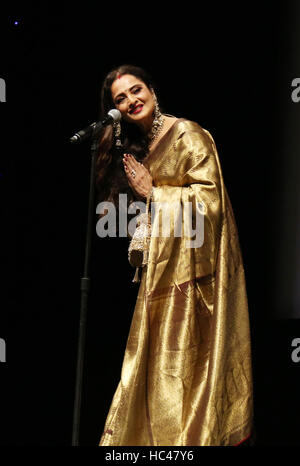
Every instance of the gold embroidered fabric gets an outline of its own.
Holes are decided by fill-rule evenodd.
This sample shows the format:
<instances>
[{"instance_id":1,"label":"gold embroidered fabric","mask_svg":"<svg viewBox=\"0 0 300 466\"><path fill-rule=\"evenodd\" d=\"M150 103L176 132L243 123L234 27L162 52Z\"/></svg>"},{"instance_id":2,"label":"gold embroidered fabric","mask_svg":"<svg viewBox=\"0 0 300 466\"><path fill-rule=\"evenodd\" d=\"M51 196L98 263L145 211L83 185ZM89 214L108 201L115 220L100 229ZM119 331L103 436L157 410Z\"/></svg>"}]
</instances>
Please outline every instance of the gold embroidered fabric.
<instances>
[{"instance_id":1,"label":"gold embroidered fabric","mask_svg":"<svg viewBox=\"0 0 300 466\"><path fill-rule=\"evenodd\" d=\"M148 263L143 269L138 295L125 352L120 381L113 398L99 446L214 446L235 445L247 437L252 430L252 378L248 308L244 272L237 230L231 205L224 183L218 155L212 136L196 123L179 118L144 162L154 179L153 202L180 205L190 201L195 215L197 202L203 205L204 241L201 247L187 247L185 235L175 237L175 210L170 237L162 237L161 225L156 226L160 234L150 239ZM158 222L159 215L155 215L154 222Z\"/></svg>"}]
</instances>

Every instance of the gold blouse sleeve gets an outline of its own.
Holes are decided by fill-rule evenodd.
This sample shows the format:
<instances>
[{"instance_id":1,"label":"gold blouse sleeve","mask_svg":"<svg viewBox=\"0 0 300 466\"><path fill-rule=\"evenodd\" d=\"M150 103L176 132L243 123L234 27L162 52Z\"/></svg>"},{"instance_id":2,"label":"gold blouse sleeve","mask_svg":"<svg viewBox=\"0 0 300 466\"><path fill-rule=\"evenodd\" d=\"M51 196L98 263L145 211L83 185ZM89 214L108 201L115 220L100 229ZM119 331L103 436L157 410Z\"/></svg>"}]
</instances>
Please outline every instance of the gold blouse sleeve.
<instances>
[{"instance_id":1,"label":"gold blouse sleeve","mask_svg":"<svg viewBox=\"0 0 300 466\"><path fill-rule=\"evenodd\" d=\"M151 238L148 263L148 277L150 289L157 286L163 287L214 274L216 262L222 219L221 210L221 199L220 176L216 155L215 145L209 133L199 127L198 131L189 129L181 134L172 146L172 150L164 157L164 167L158 166L158 171L163 174L161 179L153 173L155 186L152 197L152 227L157 236ZM170 230L164 233L163 227L169 220ZM176 160L176 166L174 171L174 160ZM159 209L163 212L159 215Z\"/></svg>"}]
</instances>

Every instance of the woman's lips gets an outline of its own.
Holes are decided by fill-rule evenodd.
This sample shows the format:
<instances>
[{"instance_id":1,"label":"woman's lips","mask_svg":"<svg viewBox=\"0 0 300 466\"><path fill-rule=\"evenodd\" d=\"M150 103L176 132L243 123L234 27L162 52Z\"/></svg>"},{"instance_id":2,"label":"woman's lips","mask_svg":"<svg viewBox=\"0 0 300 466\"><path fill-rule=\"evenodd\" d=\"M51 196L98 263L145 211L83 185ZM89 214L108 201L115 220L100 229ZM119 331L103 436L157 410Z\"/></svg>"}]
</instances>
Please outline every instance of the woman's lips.
<instances>
[{"instance_id":1,"label":"woman's lips","mask_svg":"<svg viewBox=\"0 0 300 466\"><path fill-rule=\"evenodd\" d=\"M131 114L132 112L132 114L136 114L140 112L141 112L142 108L143 110L143 105L141 104L137 106L132 110Z\"/></svg>"}]
</instances>

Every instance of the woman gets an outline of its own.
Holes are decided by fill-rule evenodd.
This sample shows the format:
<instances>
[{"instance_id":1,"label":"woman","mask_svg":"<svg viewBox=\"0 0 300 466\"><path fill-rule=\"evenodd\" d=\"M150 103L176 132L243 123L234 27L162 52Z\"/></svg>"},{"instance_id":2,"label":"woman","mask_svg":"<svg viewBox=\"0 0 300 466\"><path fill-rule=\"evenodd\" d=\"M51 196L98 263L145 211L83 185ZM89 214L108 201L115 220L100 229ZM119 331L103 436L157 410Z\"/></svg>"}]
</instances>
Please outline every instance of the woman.
<instances>
[{"instance_id":1,"label":"woman","mask_svg":"<svg viewBox=\"0 0 300 466\"><path fill-rule=\"evenodd\" d=\"M230 202L224 184L218 155L212 136L198 124L185 119L161 114L152 83L142 69L125 65L111 72L105 79L102 90L102 110L104 114L112 107L119 109L122 115L121 124L103 134L98 164L99 195L101 199L112 199L117 203L118 192L126 192L134 199L143 199L163 205L175 205L184 208L184 204L192 204L194 217L197 204L202 206L204 241L200 246L187 247L185 235L174 235L175 222L171 223L171 234L167 238L160 234L149 239L147 262L142 269L138 295L125 353L120 382L114 395L100 442L100 446L153 446L238 445L250 437L252 429L252 385L249 323L244 271L235 222ZM124 157L115 157L120 150ZM183 215L181 222L187 222Z\"/></svg>"}]
</instances>

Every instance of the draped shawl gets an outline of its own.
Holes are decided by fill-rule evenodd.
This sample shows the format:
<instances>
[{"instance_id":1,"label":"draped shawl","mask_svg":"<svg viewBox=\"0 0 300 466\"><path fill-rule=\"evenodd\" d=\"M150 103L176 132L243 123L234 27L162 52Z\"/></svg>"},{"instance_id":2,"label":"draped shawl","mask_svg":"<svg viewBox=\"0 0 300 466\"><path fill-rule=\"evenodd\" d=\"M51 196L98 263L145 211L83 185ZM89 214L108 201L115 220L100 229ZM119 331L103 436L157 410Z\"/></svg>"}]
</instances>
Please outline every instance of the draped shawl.
<instances>
[{"instance_id":1,"label":"draped shawl","mask_svg":"<svg viewBox=\"0 0 300 466\"><path fill-rule=\"evenodd\" d=\"M252 380L249 320L244 270L237 229L231 204L225 187L216 146L210 133L195 122L178 118L144 162L153 177L153 202L181 206L190 202L194 218L200 205L204 240L200 246L188 247L185 233L176 236L174 230L179 218L182 224L188 220L175 213L170 224L170 235L163 238L161 226L158 226L158 235L151 237L149 248L148 264L142 270L140 286L127 342L120 380L112 401L100 441L100 446L212 446L236 445L249 436L252 428ZM154 214L153 223L157 222L160 215Z\"/></svg>"}]
</instances>

